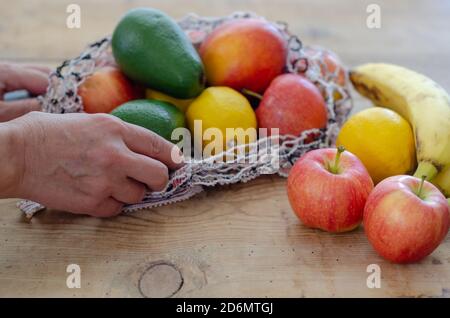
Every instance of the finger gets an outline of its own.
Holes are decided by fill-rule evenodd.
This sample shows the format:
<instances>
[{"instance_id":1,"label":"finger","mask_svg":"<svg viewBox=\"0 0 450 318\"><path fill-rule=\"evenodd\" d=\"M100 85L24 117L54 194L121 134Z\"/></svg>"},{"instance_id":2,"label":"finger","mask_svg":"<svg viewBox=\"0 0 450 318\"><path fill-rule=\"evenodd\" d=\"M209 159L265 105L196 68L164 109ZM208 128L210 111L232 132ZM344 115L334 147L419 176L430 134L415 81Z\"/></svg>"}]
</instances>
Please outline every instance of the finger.
<instances>
[{"instance_id":1,"label":"finger","mask_svg":"<svg viewBox=\"0 0 450 318\"><path fill-rule=\"evenodd\" d=\"M24 89L35 95L39 95L45 93L48 85L48 77L45 73L33 69L29 69L22 67L9 64L0 64L0 82L2 85L0 88L0 97L2 97L4 93L17 90Z\"/></svg>"},{"instance_id":2,"label":"finger","mask_svg":"<svg viewBox=\"0 0 450 318\"><path fill-rule=\"evenodd\" d=\"M110 197L108 198L107 198L99 204L97 206L95 210L90 213L89 214L96 217L100 217L102 218L115 216L121 213L124 204L115 199L111 197Z\"/></svg>"},{"instance_id":3,"label":"finger","mask_svg":"<svg viewBox=\"0 0 450 318\"><path fill-rule=\"evenodd\" d=\"M15 101L6 102L0 101L0 122L5 122L17 118L26 114L32 111L37 111L41 110L41 106L37 99L33 98L29 98L31 99L26 99Z\"/></svg>"},{"instance_id":4,"label":"finger","mask_svg":"<svg viewBox=\"0 0 450 318\"><path fill-rule=\"evenodd\" d=\"M15 67L24 68L35 70L43 73L47 75L47 76L51 74L52 68L48 67L48 66L36 64L26 63L7 63Z\"/></svg>"},{"instance_id":5,"label":"finger","mask_svg":"<svg viewBox=\"0 0 450 318\"><path fill-rule=\"evenodd\" d=\"M131 178L147 185L150 190L157 191L162 191L166 186L169 180L168 169L163 163L154 159L147 157L147 156L134 153L135 154L131 154L126 165L125 163L125 172L127 176Z\"/></svg>"},{"instance_id":6,"label":"finger","mask_svg":"<svg viewBox=\"0 0 450 318\"><path fill-rule=\"evenodd\" d=\"M149 130L133 124L126 123L127 128L124 135L124 140L129 149L137 153L156 159L164 164L171 169L179 169L183 164L183 158L178 147L155 133Z\"/></svg>"},{"instance_id":7,"label":"finger","mask_svg":"<svg viewBox=\"0 0 450 318\"><path fill-rule=\"evenodd\" d=\"M22 67L38 71L43 73L48 76L52 71L52 68L51 68L47 66L42 65L28 64L21 64Z\"/></svg>"},{"instance_id":8,"label":"finger","mask_svg":"<svg viewBox=\"0 0 450 318\"><path fill-rule=\"evenodd\" d=\"M121 180L113 190L112 195L113 198L121 202L129 204L133 204L138 203L142 201L145 195L146 190L146 186L144 184L129 178L124 179L126 180Z\"/></svg>"}]
</instances>

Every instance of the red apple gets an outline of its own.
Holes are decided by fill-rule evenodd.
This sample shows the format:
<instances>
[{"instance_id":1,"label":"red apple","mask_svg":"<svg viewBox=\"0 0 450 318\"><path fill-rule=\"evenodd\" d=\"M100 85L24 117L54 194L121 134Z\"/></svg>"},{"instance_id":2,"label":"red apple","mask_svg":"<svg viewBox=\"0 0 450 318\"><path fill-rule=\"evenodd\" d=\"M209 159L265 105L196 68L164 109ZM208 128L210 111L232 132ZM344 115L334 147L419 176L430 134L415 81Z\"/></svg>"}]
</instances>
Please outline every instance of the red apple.
<instances>
[{"instance_id":1,"label":"red apple","mask_svg":"<svg viewBox=\"0 0 450 318\"><path fill-rule=\"evenodd\" d=\"M239 19L224 23L216 28L202 43L199 50L205 69L207 80L211 86L228 86L237 90L247 89L259 93L263 93L273 79L283 72L286 63L287 49L286 41L278 30L272 23L257 19Z\"/></svg>"},{"instance_id":2,"label":"red apple","mask_svg":"<svg viewBox=\"0 0 450 318\"><path fill-rule=\"evenodd\" d=\"M406 263L419 261L434 251L443 240L448 232L449 228L449 207L446 199L435 186L428 182L414 177L401 175L387 178L378 184L368 198L364 212L364 228L370 242L376 251L385 258L396 263Z\"/></svg>"},{"instance_id":3,"label":"red apple","mask_svg":"<svg viewBox=\"0 0 450 318\"><path fill-rule=\"evenodd\" d=\"M97 71L86 79L80 86L78 89L78 94L82 99L84 111L88 113L108 113L120 105L133 99L139 99L138 88L133 85L118 68L107 66Z\"/></svg>"},{"instance_id":4,"label":"red apple","mask_svg":"<svg viewBox=\"0 0 450 318\"><path fill-rule=\"evenodd\" d=\"M320 71L322 76L325 77L329 74L334 74L335 77L330 76L330 80L343 87L346 85L346 69L336 54L326 49L318 47L310 46L308 47L304 47L303 51L307 57L311 58L315 58L319 59L322 63L320 66Z\"/></svg>"},{"instance_id":5,"label":"red apple","mask_svg":"<svg viewBox=\"0 0 450 318\"><path fill-rule=\"evenodd\" d=\"M328 81L333 82L339 86L345 88L348 80L346 75L347 71L345 67L336 54L326 49L318 47L304 47L303 50L304 54L310 59L317 59L319 63L319 67L321 75ZM333 95L335 101L342 99L342 95L336 88ZM316 85L322 93L322 96L328 96L324 88L316 83ZM298 74L304 74L302 71Z\"/></svg>"},{"instance_id":6,"label":"red apple","mask_svg":"<svg viewBox=\"0 0 450 318\"><path fill-rule=\"evenodd\" d=\"M306 226L330 232L343 232L353 230L361 223L366 200L373 187L373 182L361 161L353 154L339 146L338 150L331 148L314 150L307 153L296 162L290 172L287 183L287 192L291 206L296 214Z\"/></svg>"},{"instance_id":7,"label":"red apple","mask_svg":"<svg viewBox=\"0 0 450 318\"><path fill-rule=\"evenodd\" d=\"M327 110L325 102L318 88L306 78L302 76L294 74L283 74L274 79L264 94L256 112L259 127L262 128L278 128L281 134L287 134L298 135L302 132L314 128L324 128L327 123Z\"/></svg>"}]
</instances>

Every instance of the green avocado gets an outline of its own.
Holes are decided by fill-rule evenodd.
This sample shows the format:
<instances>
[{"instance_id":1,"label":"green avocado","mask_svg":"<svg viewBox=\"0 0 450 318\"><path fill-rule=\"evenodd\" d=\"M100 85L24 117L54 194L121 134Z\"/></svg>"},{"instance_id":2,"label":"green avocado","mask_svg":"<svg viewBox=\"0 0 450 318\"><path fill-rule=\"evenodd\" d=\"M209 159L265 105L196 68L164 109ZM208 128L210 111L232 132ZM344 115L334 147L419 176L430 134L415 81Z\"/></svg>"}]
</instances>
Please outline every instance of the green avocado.
<instances>
[{"instance_id":1,"label":"green avocado","mask_svg":"<svg viewBox=\"0 0 450 318\"><path fill-rule=\"evenodd\" d=\"M186 99L198 96L203 89L205 84L204 69L199 55L182 29L172 19L162 12L149 8L137 8L130 11L123 16L113 32L112 41L112 51L116 61L123 72L131 79L145 86L177 98Z\"/></svg>"},{"instance_id":2,"label":"green avocado","mask_svg":"<svg viewBox=\"0 0 450 318\"><path fill-rule=\"evenodd\" d=\"M174 129L178 128L185 127L185 116L177 107L170 103L156 100L143 99L139 100L134 100L123 104L112 111L111 114L121 119L126 122L140 126L150 130L161 136L169 141L176 143L179 140L171 140L171 136Z\"/></svg>"}]
</instances>

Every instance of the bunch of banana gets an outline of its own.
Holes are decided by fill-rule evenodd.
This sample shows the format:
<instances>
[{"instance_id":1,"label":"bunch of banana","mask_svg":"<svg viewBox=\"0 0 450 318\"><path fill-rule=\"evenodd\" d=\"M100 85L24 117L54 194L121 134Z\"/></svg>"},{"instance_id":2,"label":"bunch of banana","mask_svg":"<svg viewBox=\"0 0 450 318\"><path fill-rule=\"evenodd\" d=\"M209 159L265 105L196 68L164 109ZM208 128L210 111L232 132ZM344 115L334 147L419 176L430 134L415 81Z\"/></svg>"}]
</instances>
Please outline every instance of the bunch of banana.
<instances>
[{"instance_id":1,"label":"bunch of banana","mask_svg":"<svg viewBox=\"0 0 450 318\"><path fill-rule=\"evenodd\" d=\"M441 189L443 193L446 197L450 197L450 166L446 166L433 180L432 178L432 183L434 183L437 187Z\"/></svg>"},{"instance_id":2,"label":"bunch of banana","mask_svg":"<svg viewBox=\"0 0 450 318\"><path fill-rule=\"evenodd\" d=\"M362 65L351 71L350 76L352 83L358 92L372 101L375 105L392 109L408 120L414 130L418 166L414 176L419 177L425 176L439 187L446 196L450 196L450 98L445 90L432 80L425 76L406 68L389 64L375 63Z\"/></svg>"}]
</instances>

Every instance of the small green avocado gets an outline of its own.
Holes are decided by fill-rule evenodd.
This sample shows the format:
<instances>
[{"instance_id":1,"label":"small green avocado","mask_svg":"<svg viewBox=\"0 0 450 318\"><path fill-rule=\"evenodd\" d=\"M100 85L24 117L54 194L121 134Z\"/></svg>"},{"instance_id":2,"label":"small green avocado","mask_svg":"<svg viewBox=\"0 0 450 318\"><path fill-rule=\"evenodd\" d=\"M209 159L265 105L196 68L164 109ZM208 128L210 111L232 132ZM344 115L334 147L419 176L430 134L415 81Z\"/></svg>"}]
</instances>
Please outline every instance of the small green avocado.
<instances>
[{"instance_id":1,"label":"small green avocado","mask_svg":"<svg viewBox=\"0 0 450 318\"><path fill-rule=\"evenodd\" d=\"M171 142L178 142L175 140L171 140L171 136L174 129L178 128L185 127L185 116L177 107L170 103L156 100L143 99L139 100L134 100L123 104L112 111L111 114L121 119L126 122L140 126L150 130L161 136Z\"/></svg>"},{"instance_id":2,"label":"small green avocado","mask_svg":"<svg viewBox=\"0 0 450 318\"><path fill-rule=\"evenodd\" d=\"M204 70L200 57L187 36L177 23L161 11L149 8L137 8L130 11L123 16L113 32L112 41L112 51L116 61L123 72L131 79L145 86L177 98L186 99L198 96L204 88L205 83Z\"/></svg>"}]
</instances>

